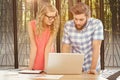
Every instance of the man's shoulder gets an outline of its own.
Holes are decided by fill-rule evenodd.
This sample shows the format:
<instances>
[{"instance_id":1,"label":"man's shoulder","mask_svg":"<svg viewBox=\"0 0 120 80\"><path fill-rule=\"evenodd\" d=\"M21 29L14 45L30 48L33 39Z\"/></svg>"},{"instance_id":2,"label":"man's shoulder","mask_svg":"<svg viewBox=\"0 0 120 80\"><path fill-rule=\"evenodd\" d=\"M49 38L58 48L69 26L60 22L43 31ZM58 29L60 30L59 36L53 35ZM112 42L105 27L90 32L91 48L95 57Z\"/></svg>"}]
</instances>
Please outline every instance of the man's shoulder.
<instances>
[{"instance_id":1,"label":"man's shoulder","mask_svg":"<svg viewBox=\"0 0 120 80\"><path fill-rule=\"evenodd\" d=\"M90 18L89 23L89 24L88 28L92 29L101 28L103 27L103 24L101 20L99 19L94 18Z\"/></svg>"},{"instance_id":2,"label":"man's shoulder","mask_svg":"<svg viewBox=\"0 0 120 80\"><path fill-rule=\"evenodd\" d=\"M69 20L64 24L68 24L71 25L69 24L74 24L74 21L73 20Z\"/></svg>"},{"instance_id":3,"label":"man's shoulder","mask_svg":"<svg viewBox=\"0 0 120 80\"><path fill-rule=\"evenodd\" d=\"M74 21L72 20L70 20L66 22L65 25L67 27L73 27L74 25Z\"/></svg>"},{"instance_id":4,"label":"man's shoulder","mask_svg":"<svg viewBox=\"0 0 120 80\"><path fill-rule=\"evenodd\" d=\"M101 22L101 20L96 18L90 18L90 22L94 24L102 23Z\"/></svg>"}]
</instances>

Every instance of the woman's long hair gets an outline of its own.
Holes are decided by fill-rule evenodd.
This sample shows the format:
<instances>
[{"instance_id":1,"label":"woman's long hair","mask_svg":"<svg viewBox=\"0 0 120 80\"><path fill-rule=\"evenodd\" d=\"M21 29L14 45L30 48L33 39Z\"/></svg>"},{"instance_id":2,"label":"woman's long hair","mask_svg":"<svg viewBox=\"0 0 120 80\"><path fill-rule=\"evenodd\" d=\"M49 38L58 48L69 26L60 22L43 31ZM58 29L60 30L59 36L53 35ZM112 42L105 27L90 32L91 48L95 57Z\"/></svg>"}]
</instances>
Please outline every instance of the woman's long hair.
<instances>
[{"instance_id":1,"label":"woman's long hair","mask_svg":"<svg viewBox=\"0 0 120 80\"><path fill-rule=\"evenodd\" d=\"M36 30L37 34L41 35L41 34L44 30L45 28L43 26L43 19L47 12L48 11L52 12L56 12L56 16L54 21L50 28L51 34L55 36L56 36L57 32L58 32L59 24L59 18L58 11L54 6L49 3L44 3L46 2L42 3L41 6L38 6L38 9L36 17ZM39 5L41 4L39 4L37 4Z\"/></svg>"}]
</instances>

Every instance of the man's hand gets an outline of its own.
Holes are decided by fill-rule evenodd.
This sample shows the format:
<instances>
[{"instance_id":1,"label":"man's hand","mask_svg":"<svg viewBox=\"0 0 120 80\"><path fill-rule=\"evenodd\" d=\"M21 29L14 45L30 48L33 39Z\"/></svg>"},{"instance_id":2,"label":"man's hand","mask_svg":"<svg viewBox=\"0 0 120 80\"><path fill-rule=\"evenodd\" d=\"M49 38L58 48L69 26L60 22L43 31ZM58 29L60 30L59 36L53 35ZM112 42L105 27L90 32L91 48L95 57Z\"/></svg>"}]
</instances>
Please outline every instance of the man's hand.
<instances>
[{"instance_id":1,"label":"man's hand","mask_svg":"<svg viewBox=\"0 0 120 80\"><path fill-rule=\"evenodd\" d=\"M94 69L91 69L86 73L90 74L94 74L95 75L99 73Z\"/></svg>"}]
</instances>

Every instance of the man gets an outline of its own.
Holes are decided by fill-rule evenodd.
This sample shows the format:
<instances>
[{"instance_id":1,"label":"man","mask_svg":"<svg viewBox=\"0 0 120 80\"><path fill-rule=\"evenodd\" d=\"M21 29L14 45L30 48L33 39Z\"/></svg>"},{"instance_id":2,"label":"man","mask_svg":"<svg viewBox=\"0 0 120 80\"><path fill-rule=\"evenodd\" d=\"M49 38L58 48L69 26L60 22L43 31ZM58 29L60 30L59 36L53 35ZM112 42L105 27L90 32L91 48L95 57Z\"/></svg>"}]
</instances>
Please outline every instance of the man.
<instances>
[{"instance_id":1,"label":"man","mask_svg":"<svg viewBox=\"0 0 120 80\"><path fill-rule=\"evenodd\" d=\"M64 27L64 33L62 41L62 52L66 53L70 53L68 52L72 51L72 53L81 53L85 55L84 58L83 71L86 72L93 74L97 74L100 70L100 51L101 43L103 39L103 26L102 22L98 19L92 18L90 16L90 11L89 7L85 4L80 2L81 3L79 3L75 5L70 9L73 15L73 20L71 20L67 22L66 23Z\"/></svg>"}]
</instances>

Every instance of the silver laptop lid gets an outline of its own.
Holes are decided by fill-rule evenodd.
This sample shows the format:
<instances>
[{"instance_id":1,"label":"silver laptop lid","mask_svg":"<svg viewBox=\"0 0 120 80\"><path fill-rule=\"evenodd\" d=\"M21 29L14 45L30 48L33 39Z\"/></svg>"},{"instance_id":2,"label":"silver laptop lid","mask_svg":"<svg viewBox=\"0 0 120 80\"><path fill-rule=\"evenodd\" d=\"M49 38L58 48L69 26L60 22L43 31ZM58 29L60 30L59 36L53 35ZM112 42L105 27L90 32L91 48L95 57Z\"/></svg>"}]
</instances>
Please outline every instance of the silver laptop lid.
<instances>
[{"instance_id":1,"label":"silver laptop lid","mask_svg":"<svg viewBox=\"0 0 120 80\"><path fill-rule=\"evenodd\" d=\"M49 53L48 60L48 62L46 66L45 70L47 74L81 74L82 70L82 66L84 61L84 54L74 53Z\"/></svg>"}]
</instances>

